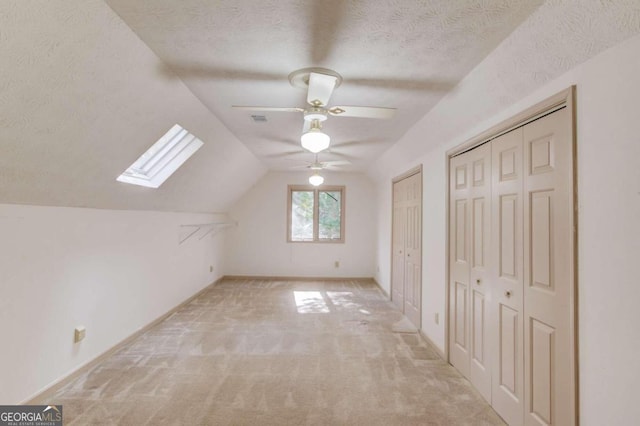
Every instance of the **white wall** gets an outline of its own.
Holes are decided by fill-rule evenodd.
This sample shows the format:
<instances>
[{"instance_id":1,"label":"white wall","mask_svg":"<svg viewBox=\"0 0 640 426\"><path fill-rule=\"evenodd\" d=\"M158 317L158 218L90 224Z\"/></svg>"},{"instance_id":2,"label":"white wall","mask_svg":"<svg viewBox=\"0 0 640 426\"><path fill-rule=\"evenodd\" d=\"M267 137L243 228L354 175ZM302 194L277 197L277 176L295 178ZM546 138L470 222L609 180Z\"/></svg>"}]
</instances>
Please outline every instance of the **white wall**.
<instances>
[{"instance_id":1,"label":"white wall","mask_svg":"<svg viewBox=\"0 0 640 426\"><path fill-rule=\"evenodd\" d=\"M220 252L222 236L194 238L178 244L178 225L209 222L218 216L205 214L189 214L12 205L0 205L0 404L14 404L26 400L53 382L63 377L121 341L214 281L223 274ZM85 325L87 334L84 341L73 344L73 332L76 325ZM210 264L215 270L209 273Z\"/></svg>"},{"instance_id":2,"label":"white wall","mask_svg":"<svg viewBox=\"0 0 640 426\"><path fill-rule=\"evenodd\" d=\"M237 227L226 232L225 267L226 273L232 275L333 277L372 277L375 248L375 234L374 193L372 183L366 175L351 173L333 173L324 171L325 185L342 185L346 186L345 207L345 243L286 243L287 209L287 184L307 185L309 173L270 172L243 196L230 211L229 215L239 223ZM333 267L335 260L340 262L340 268Z\"/></svg>"},{"instance_id":3,"label":"white wall","mask_svg":"<svg viewBox=\"0 0 640 426\"><path fill-rule=\"evenodd\" d=\"M422 162L424 173L423 265L423 332L444 350L444 320L436 326L433 313L439 312L442 318L445 311L446 176L445 171L445 152L482 131L573 84L577 85L577 145L579 216L579 343L581 424L586 425L619 424L635 424L640 416L640 405L635 401L640 377L640 369L636 360L640 347L637 326L640 322L640 288L636 266L640 257L640 81L640 36L636 36L590 59L520 100L493 113L491 118L483 121L469 117L480 117L500 101L490 87L482 87L483 80L472 72L457 93L445 99L408 133L403 141L386 153L372 170L374 174L384 167L384 173L377 175L378 244L377 261L381 272L375 276L385 289L389 289L389 245L391 200L389 185L392 177ZM416 151L417 144L432 147L426 152ZM482 97L474 97L469 94L482 93Z\"/></svg>"}]
</instances>

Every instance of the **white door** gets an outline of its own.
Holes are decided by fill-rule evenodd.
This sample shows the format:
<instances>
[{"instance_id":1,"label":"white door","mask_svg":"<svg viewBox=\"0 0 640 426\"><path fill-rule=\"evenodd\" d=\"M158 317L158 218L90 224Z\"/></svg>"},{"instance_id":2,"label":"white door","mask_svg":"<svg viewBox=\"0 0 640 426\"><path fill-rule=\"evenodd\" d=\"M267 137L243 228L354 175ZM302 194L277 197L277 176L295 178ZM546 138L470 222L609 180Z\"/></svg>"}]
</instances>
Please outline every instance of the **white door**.
<instances>
[{"instance_id":1,"label":"white door","mask_svg":"<svg viewBox=\"0 0 640 426\"><path fill-rule=\"evenodd\" d=\"M525 169L524 190L524 314L525 425L572 425L576 423L575 378L572 294L573 278L571 274L573 239L572 220L573 211L572 174L572 144L567 110L563 109L529 124L523 128Z\"/></svg>"},{"instance_id":2,"label":"white door","mask_svg":"<svg viewBox=\"0 0 640 426\"><path fill-rule=\"evenodd\" d=\"M393 183L393 190L392 239L392 280L391 285L392 293L391 297L393 302L400 310L404 312L404 287L405 265L405 209L404 207L406 203L405 199L406 195L404 189L406 184L403 180Z\"/></svg>"},{"instance_id":3,"label":"white door","mask_svg":"<svg viewBox=\"0 0 640 426\"><path fill-rule=\"evenodd\" d=\"M574 298L573 159L570 112L566 109L560 109L450 160L449 299L449 354L451 363L467 377L509 425L576 425L575 302Z\"/></svg>"},{"instance_id":4,"label":"white door","mask_svg":"<svg viewBox=\"0 0 640 426\"><path fill-rule=\"evenodd\" d=\"M418 172L393 184L392 245L392 278L391 285L392 301L419 330L421 326L421 253L422 233L421 229L422 207L422 173Z\"/></svg>"},{"instance_id":5,"label":"white door","mask_svg":"<svg viewBox=\"0 0 640 426\"><path fill-rule=\"evenodd\" d=\"M470 287L468 305L470 309L469 317L470 343L470 364L469 379L480 392L487 401L491 402L491 389L490 334L489 319L491 302L492 284L490 278L491 205L491 146L486 144L469 152L470 177L469 200L469 226L470 236L469 247Z\"/></svg>"},{"instance_id":6,"label":"white door","mask_svg":"<svg viewBox=\"0 0 640 426\"><path fill-rule=\"evenodd\" d=\"M450 219L449 290L449 360L464 376L469 377L469 314L468 301L470 272L469 257L469 164L467 156L461 155L450 159Z\"/></svg>"},{"instance_id":7,"label":"white door","mask_svg":"<svg viewBox=\"0 0 640 426\"><path fill-rule=\"evenodd\" d=\"M452 364L467 377L487 400L491 402L491 375L489 325L491 282L489 278L490 223L491 213L491 147L487 144L453 158L450 165L451 180L450 197L450 239L449 326L450 359Z\"/></svg>"},{"instance_id":8,"label":"white door","mask_svg":"<svg viewBox=\"0 0 640 426\"><path fill-rule=\"evenodd\" d=\"M492 156L492 256L491 261L493 289L492 319L494 342L493 347L492 390L492 405L508 424L514 426L523 424L524 403L523 396L524 387L523 320L523 201L522 196L523 180L522 127L493 140L491 144Z\"/></svg>"},{"instance_id":9,"label":"white door","mask_svg":"<svg viewBox=\"0 0 640 426\"><path fill-rule=\"evenodd\" d=\"M419 330L421 327L421 243L422 235L421 231L422 201L422 173L417 173L403 180L405 192L405 255L405 273L404 278L405 282L404 291L404 312L407 317Z\"/></svg>"}]
</instances>

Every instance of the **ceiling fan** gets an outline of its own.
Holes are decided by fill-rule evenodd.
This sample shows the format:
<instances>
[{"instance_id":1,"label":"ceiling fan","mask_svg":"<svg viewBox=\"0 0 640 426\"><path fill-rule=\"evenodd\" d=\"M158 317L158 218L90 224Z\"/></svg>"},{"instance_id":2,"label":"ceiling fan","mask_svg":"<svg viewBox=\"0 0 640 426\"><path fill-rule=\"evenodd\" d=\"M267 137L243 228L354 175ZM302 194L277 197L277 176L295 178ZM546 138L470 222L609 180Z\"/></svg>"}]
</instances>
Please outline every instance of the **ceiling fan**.
<instances>
[{"instance_id":1,"label":"ceiling fan","mask_svg":"<svg viewBox=\"0 0 640 426\"><path fill-rule=\"evenodd\" d=\"M314 186L320 186L324 181L324 177L320 175L320 171L327 169L338 169L340 166L349 165L352 163L347 160L341 160L320 162L318 159L318 155L316 152L315 157L313 162L305 162L308 164L301 166L297 166L291 167L292 169L303 168L307 168L313 172L309 179L309 183Z\"/></svg>"},{"instance_id":2,"label":"ceiling fan","mask_svg":"<svg viewBox=\"0 0 640 426\"><path fill-rule=\"evenodd\" d=\"M329 116L386 119L390 119L395 115L396 109L383 107L361 106L328 106L330 98L334 90L342 84L342 77L335 71L323 68L306 68L292 72L289 76L289 81L292 86L307 89L307 107L236 106L232 108L255 111L286 112L303 112L304 123L301 143L304 148L312 152L317 153L329 147L330 137L322 131L322 124Z\"/></svg>"},{"instance_id":3,"label":"ceiling fan","mask_svg":"<svg viewBox=\"0 0 640 426\"><path fill-rule=\"evenodd\" d=\"M343 166L347 166L353 164L347 160L319 161L318 158L318 154L316 154L313 162L304 161L305 165L294 166L290 168L292 169L306 168L315 172L318 172L322 170L336 170Z\"/></svg>"}]
</instances>

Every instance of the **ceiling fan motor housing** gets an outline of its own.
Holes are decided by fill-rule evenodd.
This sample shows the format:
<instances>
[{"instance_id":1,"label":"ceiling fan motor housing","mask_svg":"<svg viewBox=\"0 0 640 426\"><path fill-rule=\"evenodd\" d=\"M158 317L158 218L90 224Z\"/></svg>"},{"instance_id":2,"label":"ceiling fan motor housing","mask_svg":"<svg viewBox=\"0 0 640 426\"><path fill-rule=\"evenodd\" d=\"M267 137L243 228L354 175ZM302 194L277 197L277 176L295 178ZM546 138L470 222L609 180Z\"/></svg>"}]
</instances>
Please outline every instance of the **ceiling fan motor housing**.
<instances>
[{"instance_id":1,"label":"ceiling fan motor housing","mask_svg":"<svg viewBox=\"0 0 640 426\"><path fill-rule=\"evenodd\" d=\"M319 107L312 107L304 111L304 120L306 121L313 122L313 120L317 120L321 122L327 120L327 110L323 108Z\"/></svg>"},{"instance_id":2,"label":"ceiling fan motor housing","mask_svg":"<svg viewBox=\"0 0 640 426\"><path fill-rule=\"evenodd\" d=\"M313 71L315 73L322 74L332 76L336 78L335 84L335 88L338 88L342 82L342 76L335 71L329 69L317 67L310 67L297 70L290 73L288 77L290 84L294 87L300 88L306 90L308 89L310 75Z\"/></svg>"}]
</instances>

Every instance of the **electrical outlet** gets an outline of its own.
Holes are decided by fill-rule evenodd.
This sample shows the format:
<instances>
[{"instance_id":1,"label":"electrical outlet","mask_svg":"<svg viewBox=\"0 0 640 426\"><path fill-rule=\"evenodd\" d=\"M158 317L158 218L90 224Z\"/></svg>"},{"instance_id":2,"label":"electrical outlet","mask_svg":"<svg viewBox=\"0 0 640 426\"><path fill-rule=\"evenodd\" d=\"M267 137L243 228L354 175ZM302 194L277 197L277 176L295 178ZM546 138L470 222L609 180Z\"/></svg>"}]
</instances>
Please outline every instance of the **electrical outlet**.
<instances>
[{"instance_id":1,"label":"electrical outlet","mask_svg":"<svg viewBox=\"0 0 640 426\"><path fill-rule=\"evenodd\" d=\"M439 313L435 313L434 319L436 324L439 324Z\"/></svg>"},{"instance_id":2,"label":"electrical outlet","mask_svg":"<svg viewBox=\"0 0 640 426\"><path fill-rule=\"evenodd\" d=\"M85 327L81 326L79 326L75 328L74 333L74 342L77 343L84 339L86 334L86 330Z\"/></svg>"},{"instance_id":3,"label":"electrical outlet","mask_svg":"<svg viewBox=\"0 0 640 426\"><path fill-rule=\"evenodd\" d=\"M340 262L336 260L334 263L335 268L339 268L340 266Z\"/></svg>"}]
</instances>

